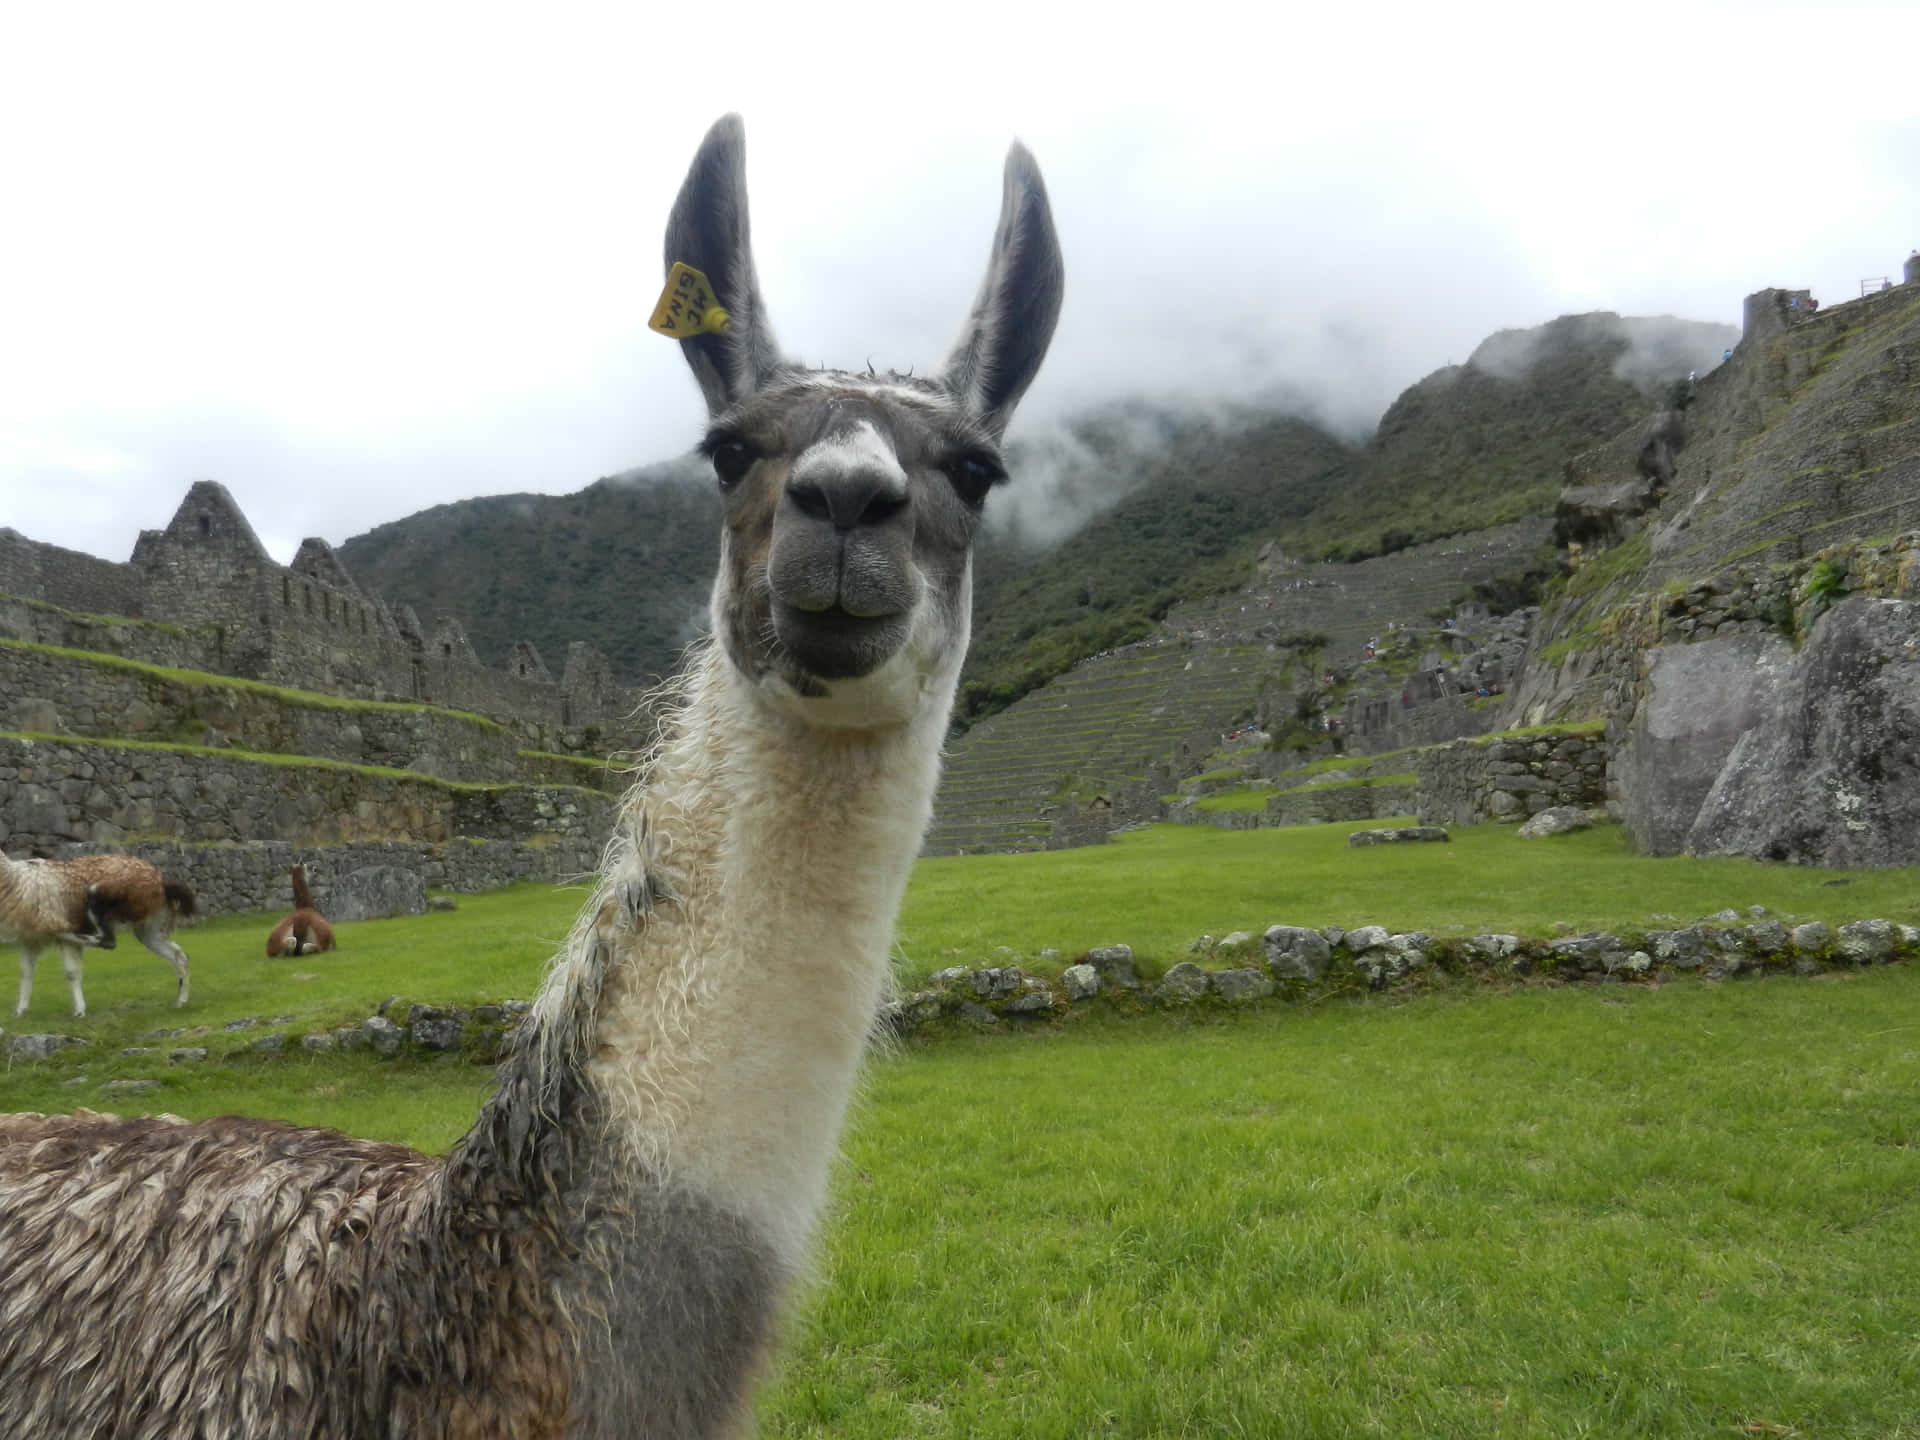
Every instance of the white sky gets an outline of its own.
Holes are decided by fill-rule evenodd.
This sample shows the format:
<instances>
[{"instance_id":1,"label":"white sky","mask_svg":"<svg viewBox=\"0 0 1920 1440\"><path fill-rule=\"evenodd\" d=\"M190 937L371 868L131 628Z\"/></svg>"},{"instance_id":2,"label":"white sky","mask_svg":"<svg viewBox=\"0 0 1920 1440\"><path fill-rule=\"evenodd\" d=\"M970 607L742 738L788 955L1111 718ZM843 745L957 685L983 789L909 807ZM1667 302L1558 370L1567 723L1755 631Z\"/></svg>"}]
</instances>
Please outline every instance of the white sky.
<instances>
[{"instance_id":1,"label":"white sky","mask_svg":"<svg viewBox=\"0 0 1920 1440\"><path fill-rule=\"evenodd\" d=\"M1920 246L1920 6L1324 6L1316 19L1272 3L1246 10L973 4L786 5L762 18L742 7L169 4L0 6L0 526L122 560L140 528L164 525L193 479L223 480L282 561L308 533L335 541L438 502L512 490L564 492L691 445L704 417L675 345L643 327L660 285L660 233L679 180L706 125L731 108L746 116L756 251L773 321L788 350L811 362L929 368L944 355L984 263L1007 140L1026 139L1046 173L1067 258L1068 299L1053 353L1016 429L1120 392L1238 395L1290 384L1348 425L1369 423L1402 387L1499 329L1588 308L1738 322L1741 296L1764 285L1804 285L1837 302Z\"/></svg>"}]
</instances>

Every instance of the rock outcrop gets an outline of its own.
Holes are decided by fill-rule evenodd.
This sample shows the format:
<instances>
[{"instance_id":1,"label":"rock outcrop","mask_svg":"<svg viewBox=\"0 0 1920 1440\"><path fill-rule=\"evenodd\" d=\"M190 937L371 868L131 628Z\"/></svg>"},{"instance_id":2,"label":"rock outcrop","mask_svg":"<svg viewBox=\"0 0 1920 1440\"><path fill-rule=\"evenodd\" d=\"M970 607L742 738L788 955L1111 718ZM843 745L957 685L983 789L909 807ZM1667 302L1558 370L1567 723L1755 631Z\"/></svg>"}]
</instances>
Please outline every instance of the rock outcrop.
<instances>
[{"instance_id":1,"label":"rock outcrop","mask_svg":"<svg viewBox=\"0 0 1920 1440\"><path fill-rule=\"evenodd\" d=\"M1744 709L1755 711L1753 722L1732 746L1686 835L1686 848L1697 854L1737 854L1804 864L1851 866L1920 864L1920 605L1901 600L1854 595L1823 615L1793 662L1749 681Z\"/></svg>"}]
</instances>

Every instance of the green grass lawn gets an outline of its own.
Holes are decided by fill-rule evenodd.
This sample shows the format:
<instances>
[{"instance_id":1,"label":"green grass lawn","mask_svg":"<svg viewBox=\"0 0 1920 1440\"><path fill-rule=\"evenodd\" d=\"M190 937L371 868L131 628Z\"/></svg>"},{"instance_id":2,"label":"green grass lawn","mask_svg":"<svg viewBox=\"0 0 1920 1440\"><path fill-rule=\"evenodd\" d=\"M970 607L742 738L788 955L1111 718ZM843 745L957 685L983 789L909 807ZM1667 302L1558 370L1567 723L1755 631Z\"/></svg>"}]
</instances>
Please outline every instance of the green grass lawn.
<instances>
[{"instance_id":1,"label":"green grass lawn","mask_svg":"<svg viewBox=\"0 0 1920 1440\"><path fill-rule=\"evenodd\" d=\"M1051 947L1067 958L1092 946L1127 942L1152 965L1171 964L1196 936L1281 923L1352 928L1368 923L1454 935L1496 930L1548 936L1561 924L1574 929L1645 929L1729 908L1765 905L1775 914L1836 922L1870 916L1920 924L1920 874L1912 869L1827 871L1737 859L1647 858L1631 851L1624 832L1613 825L1544 840L1522 840L1509 825L1456 828L1449 843L1349 848L1350 831L1412 821L1378 820L1240 831L1168 824L1123 834L1112 845L1017 856L942 857L919 862L899 927L903 977L910 981L962 960L992 961L1001 945L1026 960Z\"/></svg>"},{"instance_id":2,"label":"green grass lawn","mask_svg":"<svg viewBox=\"0 0 1920 1440\"><path fill-rule=\"evenodd\" d=\"M1182 1019L1091 1016L1068 1028L921 1043L875 1061L848 1137L816 1284L796 1304L787 1355L761 1403L766 1433L784 1436L1797 1436L1920 1437L1920 1109L1920 967L1897 966L1806 979L1593 986L1443 980L1417 1000L1359 994ZM907 967L1123 940L1166 962L1195 934L1284 920L1464 930L1631 924L1754 903L1831 921L1873 914L1912 919L1913 871L1833 873L1743 862L1639 859L1612 829L1535 843L1493 826L1459 831L1450 845L1348 850L1342 825L1236 833L1162 826L1092 850L923 862L901 928ZM469 1123L490 1076L455 1057L378 1062L361 1055L224 1055L258 1032L220 1030L235 1015L292 1016L291 1032L358 1018L392 993L455 1004L527 995L585 892L526 885L414 919L341 927L342 951L286 963L262 956L266 917L228 918L181 932L196 960L194 1005L172 1009L170 972L134 944L89 959L90 1019L70 1020L56 962L43 962L33 1013L7 1027L89 1035L91 1046L0 1074L0 1108L259 1113L443 1150ZM100 1087L109 1078L157 1078L162 1090L118 1097ZM167 1048L205 1042L215 1055L202 1065L170 1066ZM144 1040L149 1030L183 1024L204 1037Z\"/></svg>"}]
</instances>

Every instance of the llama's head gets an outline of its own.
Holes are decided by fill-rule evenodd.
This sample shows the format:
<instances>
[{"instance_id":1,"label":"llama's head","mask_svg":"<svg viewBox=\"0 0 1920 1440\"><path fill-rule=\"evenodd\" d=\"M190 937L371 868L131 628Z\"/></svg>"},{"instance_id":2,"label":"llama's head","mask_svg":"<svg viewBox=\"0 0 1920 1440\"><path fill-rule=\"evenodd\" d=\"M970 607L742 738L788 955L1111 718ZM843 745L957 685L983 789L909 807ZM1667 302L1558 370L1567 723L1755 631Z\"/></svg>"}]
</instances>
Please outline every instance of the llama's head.
<instances>
[{"instance_id":1,"label":"llama's head","mask_svg":"<svg viewBox=\"0 0 1920 1440\"><path fill-rule=\"evenodd\" d=\"M712 621L730 662L774 704L815 724L864 727L900 724L938 705L943 720L970 632L970 551L989 489L1006 477L1000 447L1003 430L1045 355L1061 303L1064 272L1043 183L1031 155L1016 143L1006 161L1002 208L986 276L958 342L941 370L929 376L813 371L782 357L764 312L750 246L742 124L728 115L708 132L668 221L665 258L704 272L726 317L725 329L682 339L683 350L707 400L711 423L704 445L727 508L721 562L713 594Z\"/></svg>"}]
</instances>

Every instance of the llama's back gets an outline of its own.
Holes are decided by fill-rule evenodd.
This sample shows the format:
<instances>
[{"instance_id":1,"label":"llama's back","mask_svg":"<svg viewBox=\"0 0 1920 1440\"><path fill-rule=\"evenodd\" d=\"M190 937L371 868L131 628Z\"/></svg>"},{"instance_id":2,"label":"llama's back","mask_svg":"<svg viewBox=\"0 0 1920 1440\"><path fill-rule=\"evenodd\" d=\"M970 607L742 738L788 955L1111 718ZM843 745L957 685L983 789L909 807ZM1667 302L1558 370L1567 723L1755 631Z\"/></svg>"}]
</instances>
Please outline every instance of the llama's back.
<instances>
[{"instance_id":1,"label":"llama's back","mask_svg":"<svg viewBox=\"0 0 1920 1440\"><path fill-rule=\"evenodd\" d=\"M82 1112L72 1117L0 1116L0 1434L123 1437L466 1436L556 1433L541 1422L565 1405L550 1392L554 1337L535 1322L528 1334L501 1336L497 1313L519 1301L529 1320L546 1308L524 1282L431 1239L440 1163L405 1148L234 1116L194 1125L170 1118L127 1120ZM503 1343L540 1356L532 1386L495 1352Z\"/></svg>"}]
</instances>

